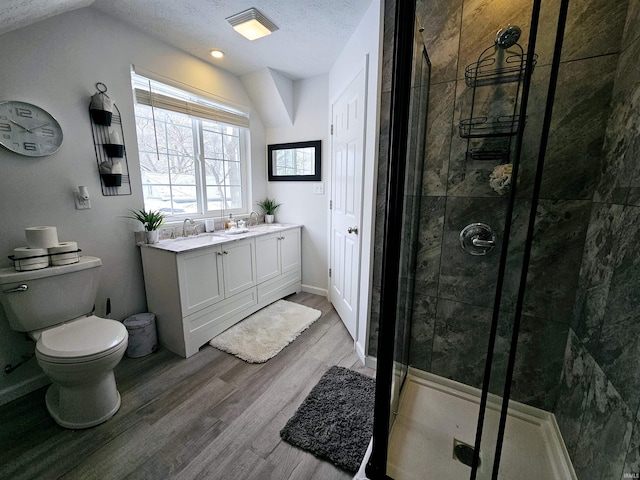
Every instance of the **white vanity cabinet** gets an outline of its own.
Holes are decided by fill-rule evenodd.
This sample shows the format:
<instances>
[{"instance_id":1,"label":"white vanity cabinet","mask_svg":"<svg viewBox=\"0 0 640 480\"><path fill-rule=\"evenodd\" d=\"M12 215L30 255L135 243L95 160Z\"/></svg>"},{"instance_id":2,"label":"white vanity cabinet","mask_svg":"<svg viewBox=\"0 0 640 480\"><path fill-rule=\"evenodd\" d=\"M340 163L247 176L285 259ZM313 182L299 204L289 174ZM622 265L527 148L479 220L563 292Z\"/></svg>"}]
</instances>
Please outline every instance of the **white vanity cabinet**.
<instances>
[{"instance_id":1,"label":"white vanity cabinet","mask_svg":"<svg viewBox=\"0 0 640 480\"><path fill-rule=\"evenodd\" d=\"M183 357L190 357L203 345L226 329L263 307L289 294L299 292L301 288L300 227L216 244L184 251L174 251L146 246L141 248L148 309L155 314L160 344Z\"/></svg>"},{"instance_id":2,"label":"white vanity cabinet","mask_svg":"<svg viewBox=\"0 0 640 480\"><path fill-rule=\"evenodd\" d=\"M223 276L221 246L205 249L201 249L188 252L176 257L176 262L178 274L178 280L181 307L183 315L189 315L224 299L225 291Z\"/></svg>"},{"instance_id":3,"label":"white vanity cabinet","mask_svg":"<svg viewBox=\"0 0 640 480\"><path fill-rule=\"evenodd\" d=\"M301 265L300 238L300 229L293 229L266 235L256 238L257 266L257 274L258 282L260 283L283 274L299 270Z\"/></svg>"},{"instance_id":4,"label":"white vanity cabinet","mask_svg":"<svg viewBox=\"0 0 640 480\"><path fill-rule=\"evenodd\" d=\"M280 250L281 274L287 274L291 272L297 272L301 270L301 229L293 229L281 232L280 245Z\"/></svg>"},{"instance_id":5,"label":"white vanity cabinet","mask_svg":"<svg viewBox=\"0 0 640 480\"><path fill-rule=\"evenodd\" d=\"M258 256L256 261L257 278L260 283L281 275L281 263L279 257L279 246L281 233L275 233L266 235L256 238L256 249Z\"/></svg>"},{"instance_id":6,"label":"white vanity cabinet","mask_svg":"<svg viewBox=\"0 0 640 480\"><path fill-rule=\"evenodd\" d=\"M279 291L287 288L299 281L299 273L301 269L301 252L300 229L293 229L256 237L257 271L258 285L258 301L268 301L273 298L281 298Z\"/></svg>"},{"instance_id":7,"label":"white vanity cabinet","mask_svg":"<svg viewBox=\"0 0 640 480\"><path fill-rule=\"evenodd\" d=\"M222 262L224 282L224 291L225 299L256 285L256 253L254 239L231 242L221 246L221 254Z\"/></svg>"}]
</instances>

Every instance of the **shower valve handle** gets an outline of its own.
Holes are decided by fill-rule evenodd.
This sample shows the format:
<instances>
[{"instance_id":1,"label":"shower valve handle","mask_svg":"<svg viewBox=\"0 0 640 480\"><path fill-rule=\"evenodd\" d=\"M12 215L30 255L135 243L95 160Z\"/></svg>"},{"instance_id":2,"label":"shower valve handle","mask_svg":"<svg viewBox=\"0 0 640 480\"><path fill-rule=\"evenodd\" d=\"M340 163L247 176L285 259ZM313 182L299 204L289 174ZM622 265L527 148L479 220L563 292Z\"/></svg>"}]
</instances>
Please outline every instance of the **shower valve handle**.
<instances>
[{"instance_id":1,"label":"shower valve handle","mask_svg":"<svg viewBox=\"0 0 640 480\"><path fill-rule=\"evenodd\" d=\"M468 225L461 231L459 236L461 247L468 253L475 256L485 255L496 246L496 235L490 226L482 223L473 223Z\"/></svg>"},{"instance_id":2,"label":"shower valve handle","mask_svg":"<svg viewBox=\"0 0 640 480\"><path fill-rule=\"evenodd\" d=\"M486 240L482 239L478 236L474 236L472 239L472 244L477 247L491 248L495 246L495 241L493 240Z\"/></svg>"}]
</instances>

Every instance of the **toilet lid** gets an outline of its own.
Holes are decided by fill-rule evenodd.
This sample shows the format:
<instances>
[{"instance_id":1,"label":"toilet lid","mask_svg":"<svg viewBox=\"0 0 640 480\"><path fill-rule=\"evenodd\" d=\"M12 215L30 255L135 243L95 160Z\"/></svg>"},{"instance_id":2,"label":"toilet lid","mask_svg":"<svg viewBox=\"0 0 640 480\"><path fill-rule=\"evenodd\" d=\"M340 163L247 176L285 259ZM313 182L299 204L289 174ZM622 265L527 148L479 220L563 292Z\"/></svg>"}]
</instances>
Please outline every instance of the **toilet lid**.
<instances>
[{"instance_id":1,"label":"toilet lid","mask_svg":"<svg viewBox=\"0 0 640 480\"><path fill-rule=\"evenodd\" d=\"M119 322L94 316L84 318L65 323L44 331L37 343L38 352L51 357L66 358L74 358L90 356L112 349L122 343L128 334L126 328Z\"/></svg>"}]
</instances>

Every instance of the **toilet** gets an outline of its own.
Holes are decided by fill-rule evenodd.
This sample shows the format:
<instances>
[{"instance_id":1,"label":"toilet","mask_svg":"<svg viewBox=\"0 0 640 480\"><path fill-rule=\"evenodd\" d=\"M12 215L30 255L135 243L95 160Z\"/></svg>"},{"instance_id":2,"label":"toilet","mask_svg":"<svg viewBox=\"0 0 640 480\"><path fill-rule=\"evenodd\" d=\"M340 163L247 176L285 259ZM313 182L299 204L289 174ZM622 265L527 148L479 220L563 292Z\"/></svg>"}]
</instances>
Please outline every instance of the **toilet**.
<instances>
[{"instance_id":1,"label":"toilet","mask_svg":"<svg viewBox=\"0 0 640 480\"><path fill-rule=\"evenodd\" d=\"M36 343L35 354L39 364L52 383L46 394L46 406L53 419L61 426L72 429L88 428L106 421L118 411L122 400L116 386L113 370L123 357L128 343L128 333L123 323L91 315L98 287L101 261L98 257L82 256L78 263L29 271L17 272L12 268L0 268L0 301L10 326L14 330L27 333Z\"/></svg>"}]
</instances>

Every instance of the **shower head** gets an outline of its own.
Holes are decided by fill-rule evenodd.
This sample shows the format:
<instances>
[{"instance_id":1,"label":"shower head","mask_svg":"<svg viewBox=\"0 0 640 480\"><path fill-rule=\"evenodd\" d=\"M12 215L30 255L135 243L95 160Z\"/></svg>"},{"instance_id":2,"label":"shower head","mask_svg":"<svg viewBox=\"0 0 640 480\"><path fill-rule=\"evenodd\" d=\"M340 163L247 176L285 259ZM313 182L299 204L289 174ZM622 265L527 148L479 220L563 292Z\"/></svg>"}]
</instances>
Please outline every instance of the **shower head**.
<instances>
[{"instance_id":1,"label":"shower head","mask_svg":"<svg viewBox=\"0 0 640 480\"><path fill-rule=\"evenodd\" d=\"M520 27L513 25L508 25L497 32L495 40L495 44L503 49L507 49L516 44L521 34L521 30Z\"/></svg>"}]
</instances>

